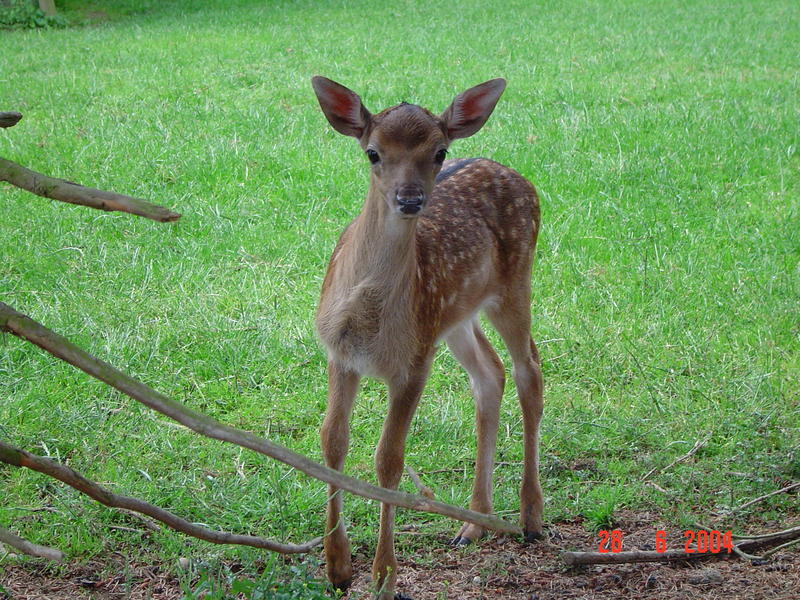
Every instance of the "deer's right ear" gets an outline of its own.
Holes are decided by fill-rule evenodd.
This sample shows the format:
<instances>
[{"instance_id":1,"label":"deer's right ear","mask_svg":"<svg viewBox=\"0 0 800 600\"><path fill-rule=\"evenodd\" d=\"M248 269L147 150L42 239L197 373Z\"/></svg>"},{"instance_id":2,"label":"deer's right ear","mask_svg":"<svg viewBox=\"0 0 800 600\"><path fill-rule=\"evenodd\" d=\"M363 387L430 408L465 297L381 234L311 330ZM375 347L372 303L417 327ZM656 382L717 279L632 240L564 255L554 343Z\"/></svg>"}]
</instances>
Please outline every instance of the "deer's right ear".
<instances>
[{"instance_id":1,"label":"deer's right ear","mask_svg":"<svg viewBox=\"0 0 800 600\"><path fill-rule=\"evenodd\" d=\"M341 134L361 138L367 128L371 115L361 102L360 97L344 86L322 76L314 76L312 80L312 85L316 94L322 110L332 127Z\"/></svg>"}]
</instances>

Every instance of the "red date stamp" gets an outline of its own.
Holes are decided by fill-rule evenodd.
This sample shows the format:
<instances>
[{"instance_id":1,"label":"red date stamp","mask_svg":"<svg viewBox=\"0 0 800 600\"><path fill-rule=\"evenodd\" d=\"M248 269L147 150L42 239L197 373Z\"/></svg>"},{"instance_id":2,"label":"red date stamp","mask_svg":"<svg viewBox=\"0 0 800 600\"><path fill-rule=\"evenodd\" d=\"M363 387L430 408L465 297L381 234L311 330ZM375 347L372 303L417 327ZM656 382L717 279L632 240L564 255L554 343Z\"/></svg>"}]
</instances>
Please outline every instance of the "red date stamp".
<instances>
[{"instance_id":1,"label":"red date stamp","mask_svg":"<svg viewBox=\"0 0 800 600\"><path fill-rule=\"evenodd\" d=\"M606 530L599 530L598 534L600 541L598 547L598 552L603 553L617 553L622 551L623 539L622 530L614 530L610 531Z\"/></svg>"},{"instance_id":2,"label":"red date stamp","mask_svg":"<svg viewBox=\"0 0 800 600\"><path fill-rule=\"evenodd\" d=\"M685 541L684 550L687 553L712 553L716 554L726 550L728 554L733 551L732 531L721 532L717 530L705 531L707 530L685 530L684 535Z\"/></svg>"},{"instance_id":3,"label":"red date stamp","mask_svg":"<svg viewBox=\"0 0 800 600\"><path fill-rule=\"evenodd\" d=\"M711 553L716 554L722 552L730 553L733 549L732 530L723 532L716 530L685 530L683 551L689 554L700 554ZM598 534L599 540L598 553L620 553L623 548L623 531L617 530L600 530ZM668 548L667 534L665 530L657 530L655 536L655 550L660 553L666 552Z\"/></svg>"}]
</instances>

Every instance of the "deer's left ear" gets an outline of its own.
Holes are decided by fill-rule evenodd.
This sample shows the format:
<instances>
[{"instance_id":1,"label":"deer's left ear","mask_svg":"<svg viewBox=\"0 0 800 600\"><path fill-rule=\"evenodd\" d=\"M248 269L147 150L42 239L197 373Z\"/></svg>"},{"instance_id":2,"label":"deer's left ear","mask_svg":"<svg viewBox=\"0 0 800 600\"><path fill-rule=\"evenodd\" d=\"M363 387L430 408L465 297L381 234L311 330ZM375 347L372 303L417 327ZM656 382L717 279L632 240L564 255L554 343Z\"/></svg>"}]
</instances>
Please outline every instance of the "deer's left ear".
<instances>
[{"instance_id":1,"label":"deer's left ear","mask_svg":"<svg viewBox=\"0 0 800 600\"><path fill-rule=\"evenodd\" d=\"M447 127L448 137L452 139L469 137L478 131L485 124L495 107L506 86L505 79L497 78L478 85L458 95L450 106L442 113L441 117Z\"/></svg>"}]
</instances>

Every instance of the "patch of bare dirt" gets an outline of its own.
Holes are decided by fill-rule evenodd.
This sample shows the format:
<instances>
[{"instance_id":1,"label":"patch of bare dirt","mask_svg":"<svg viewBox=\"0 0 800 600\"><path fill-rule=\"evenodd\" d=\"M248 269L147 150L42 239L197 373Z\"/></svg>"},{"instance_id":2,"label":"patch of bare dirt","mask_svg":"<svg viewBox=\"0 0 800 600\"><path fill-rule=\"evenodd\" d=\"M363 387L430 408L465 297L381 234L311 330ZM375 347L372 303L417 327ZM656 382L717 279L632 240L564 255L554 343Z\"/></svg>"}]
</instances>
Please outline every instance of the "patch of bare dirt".
<instances>
[{"instance_id":1,"label":"patch of bare dirt","mask_svg":"<svg viewBox=\"0 0 800 600\"><path fill-rule=\"evenodd\" d=\"M550 525L548 541L529 544L506 538L495 538L462 550L448 548L444 539L435 539L428 550L399 556L397 591L416 600L568 600L646 599L651 600L800 600L800 552L796 549L777 554L769 563L756 566L733 555L671 564L645 563L568 568L559 555L564 550L597 551L598 537L588 533L579 520ZM615 528L623 532L624 550L655 550L655 532L659 529L666 530L669 548L683 549L684 541L683 531L663 523L649 513L624 513L618 516ZM349 598L353 600L368 597L371 558L359 558L354 562L357 573ZM774 530L787 528L792 525L775 524Z\"/></svg>"},{"instance_id":2,"label":"patch of bare dirt","mask_svg":"<svg viewBox=\"0 0 800 600\"><path fill-rule=\"evenodd\" d=\"M174 600L183 598L177 579L159 566L136 566L120 561L116 556L114 564L95 563L62 570L39 561L32 561L3 567L0 576L0 600Z\"/></svg>"},{"instance_id":3,"label":"patch of bare dirt","mask_svg":"<svg viewBox=\"0 0 800 600\"><path fill-rule=\"evenodd\" d=\"M563 550L597 551L598 537L588 533L579 520L550 525L548 541L528 545L506 538L494 538L464 549L449 548L446 540L417 531L398 532L399 577L398 591L416 600L600 600L623 599L676 600L795 600L800 599L800 551L796 547L777 554L768 564L754 565L735 556L672 564L645 563L567 568L559 556ZM4 565L0 583L9 595L1 600L65 600L82 599L105 600L174 600L183 597L177 579L160 566L130 566L116 554L109 562L58 570L35 561ZM683 548L683 531L658 521L658 517L645 513L624 513L619 516L615 527L624 533L624 550L654 550L656 529L667 530L670 548ZM371 557L357 555L355 561L356 577L348 600L369 599ZM788 522L758 529L763 531L783 529L792 525Z\"/></svg>"}]
</instances>

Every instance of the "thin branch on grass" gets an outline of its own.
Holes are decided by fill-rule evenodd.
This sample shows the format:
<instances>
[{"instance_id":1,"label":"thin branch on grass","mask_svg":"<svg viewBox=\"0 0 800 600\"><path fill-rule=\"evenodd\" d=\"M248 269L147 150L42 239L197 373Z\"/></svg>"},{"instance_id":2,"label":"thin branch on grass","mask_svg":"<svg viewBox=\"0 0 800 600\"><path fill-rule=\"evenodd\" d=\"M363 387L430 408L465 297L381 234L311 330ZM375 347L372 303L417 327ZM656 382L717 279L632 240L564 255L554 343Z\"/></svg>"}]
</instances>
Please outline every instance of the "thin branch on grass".
<instances>
[{"instance_id":1,"label":"thin branch on grass","mask_svg":"<svg viewBox=\"0 0 800 600\"><path fill-rule=\"evenodd\" d=\"M163 523L172 529L196 538L218 544L229 544L242 545L265 549L283 554L306 553L322 542L321 537L302 544L287 544L255 536L216 531L187 521L161 508L139 499L116 494L81 475L72 469L48 458L35 455L0 441L0 461L20 468L24 467L44 474L61 481L104 505L114 508L120 508L144 514Z\"/></svg>"},{"instance_id":2,"label":"thin branch on grass","mask_svg":"<svg viewBox=\"0 0 800 600\"><path fill-rule=\"evenodd\" d=\"M64 559L64 554L60 551L51 547L43 546L30 542L18 536L4 528L0 527L0 541L24 554L36 557L45 558L57 562L62 562Z\"/></svg>"},{"instance_id":3,"label":"thin branch on grass","mask_svg":"<svg viewBox=\"0 0 800 600\"><path fill-rule=\"evenodd\" d=\"M651 481L647 481L646 484L647 485L653 488L658 491L667 495L675 495L671 492L663 488L655 483Z\"/></svg>"},{"instance_id":4,"label":"thin branch on grass","mask_svg":"<svg viewBox=\"0 0 800 600\"><path fill-rule=\"evenodd\" d=\"M639 562L663 562L719 558L724 558L730 555L726 552L712 553L686 552L682 550L668 550L664 552L635 550L616 553L584 552L574 552L570 551L562 553L562 557L566 564L573 566L596 564L615 564ZM742 539L733 545L732 551L740 557L750 560L766 560L775 553L790 546L800 543L800 527L794 527L789 529L769 534ZM747 552L778 542L780 545L765 552L761 556L753 555ZM713 529L701 527L709 532ZM732 536L738 538L742 536Z\"/></svg>"},{"instance_id":5,"label":"thin branch on grass","mask_svg":"<svg viewBox=\"0 0 800 600\"><path fill-rule=\"evenodd\" d=\"M92 356L74 344L5 304L0 302L0 331L5 330L25 339L96 378L108 384L148 407L169 417L201 435L235 444L255 451L280 461L312 477L357 495L414 510L438 514L462 521L473 523L497 532L521 535L521 528L495 516L476 512L400 491L387 489L372 485L322 465L285 447L251 433L225 425L208 416L190 409L123 373L107 363Z\"/></svg>"},{"instance_id":6,"label":"thin branch on grass","mask_svg":"<svg viewBox=\"0 0 800 600\"><path fill-rule=\"evenodd\" d=\"M150 534L142 531L143 530L133 528L131 527L115 525L109 525L109 529L117 531L121 531L140 534L148 535Z\"/></svg>"},{"instance_id":7,"label":"thin branch on grass","mask_svg":"<svg viewBox=\"0 0 800 600\"><path fill-rule=\"evenodd\" d=\"M155 532L161 531L159 527L155 522L148 518L134 511L124 510L126 509L120 509L120 511L128 515L142 523L143 526L150 531Z\"/></svg>"},{"instance_id":8,"label":"thin branch on grass","mask_svg":"<svg viewBox=\"0 0 800 600\"><path fill-rule=\"evenodd\" d=\"M12 127L18 123L22 118L23 115L18 112L12 111L10 112L0 112L0 128L7 128Z\"/></svg>"},{"instance_id":9,"label":"thin branch on grass","mask_svg":"<svg viewBox=\"0 0 800 600\"><path fill-rule=\"evenodd\" d=\"M691 457L701 448L707 443L711 436L707 436L706 438L696 441L693 448L688 452L665 467L661 468L654 468L645 475L642 479L642 481L647 481L651 475L657 472L663 472L668 470L677 464L683 462Z\"/></svg>"},{"instance_id":10,"label":"thin branch on grass","mask_svg":"<svg viewBox=\"0 0 800 600\"><path fill-rule=\"evenodd\" d=\"M44 512L59 513L58 509L51 506L43 506L41 507L7 507L8 510L24 511L29 512Z\"/></svg>"},{"instance_id":11,"label":"thin branch on grass","mask_svg":"<svg viewBox=\"0 0 800 600\"><path fill-rule=\"evenodd\" d=\"M82 186L65 180L51 177L38 173L6 159L0 158L0 180L40 196L68 203L86 206L107 211L119 211L137 215L161 222L177 221L181 215L168 209L143 200L115 193Z\"/></svg>"},{"instance_id":12,"label":"thin branch on grass","mask_svg":"<svg viewBox=\"0 0 800 600\"><path fill-rule=\"evenodd\" d=\"M435 499L435 496L432 490L424 484L419 476L415 470L411 466L407 465L405 467L408 474L410 478L420 494L430 499Z\"/></svg>"},{"instance_id":13,"label":"thin branch on grass","mask_svg":"<svg viewBox=\"0 0 800 600\"><path fill-rule=\"evenodd\" d=\"M733 509L732 512L740 511L752 505L779 494L785 493L797 488L800 488L800 482L797 482L780 489L767 494L761 496L749 501L742 505Z\"/></svg>"}]
</instances>

